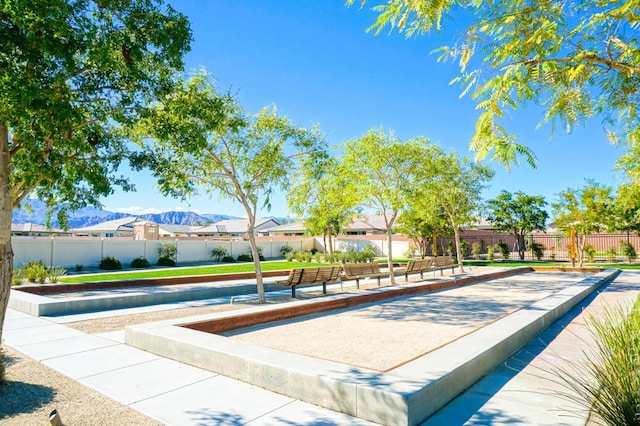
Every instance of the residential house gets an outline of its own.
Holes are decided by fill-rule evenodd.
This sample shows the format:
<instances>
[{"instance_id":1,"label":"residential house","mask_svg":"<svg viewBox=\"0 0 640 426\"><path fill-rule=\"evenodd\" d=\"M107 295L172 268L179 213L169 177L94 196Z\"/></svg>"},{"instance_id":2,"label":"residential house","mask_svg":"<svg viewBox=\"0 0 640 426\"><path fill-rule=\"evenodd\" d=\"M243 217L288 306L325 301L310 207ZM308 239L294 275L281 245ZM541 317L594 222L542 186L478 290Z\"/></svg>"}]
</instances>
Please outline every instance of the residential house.
<instances>
[{"instance_id":1,"label":"residential house","mask_svg":"<svg viewBox=\"0 0 640 426\"><path fill-rule=\"evenodd\" d=\"M230 219L228 220L223 220L207 226L198 229L194 231L199 236L215 236L219 237L223 236L228 237L247 237L248 219ZM255 235L275 226L279 226L278 222L272 218L264 218L260 219L256 219L255 228Z\"/></svg>"},{"instance_id":2,"label":"residential house","mask_svg":"<svg viewBox=\"0 0 640 426\"><path fill-rule=\"evenodd\" d=\"M139 222L147 222L140 218L131 216L132 217L127 217L104 222L94 225L86 227L73 229L71 231L74 236L88 236L109 238L116 237L133 237L134 234L133 229L134 223Z\"/></svg>"}]
</instances>

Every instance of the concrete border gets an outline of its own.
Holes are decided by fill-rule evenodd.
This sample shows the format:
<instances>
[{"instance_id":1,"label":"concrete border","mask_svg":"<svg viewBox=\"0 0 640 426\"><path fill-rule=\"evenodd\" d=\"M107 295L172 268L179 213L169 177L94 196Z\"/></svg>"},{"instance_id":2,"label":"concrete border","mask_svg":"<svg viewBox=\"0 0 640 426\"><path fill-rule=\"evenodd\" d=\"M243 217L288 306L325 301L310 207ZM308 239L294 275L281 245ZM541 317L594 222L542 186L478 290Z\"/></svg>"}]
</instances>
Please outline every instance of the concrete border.
<instances>
[{"instance_id":1,"label":"concrete border","mask_svg":"<svg viewBox=\"0 0 640 426\"><path fill-rule=\"evenodd\" d=\"M163 289L159 287L117 295L109 294L93 296L85 296L57 299L13 289L11 291L8 307L35 316L47 316L64 315L152 305L240 295L252 294L256 293L256 284L239 283L234 284L200 287ZM283 290L283 287L270 283L264 282L264 288L266 292Z\"/></svg>"},{"instance_id":2,"label":"concrete border","mask_svg":"<svg viewBox=\"0 0 640 426\"><path fill-rule=\"evenodd\" d=\"M452 343L388 372L380 372L272 349L186 328L181 325L223 317L226 313L206 315L125 327L125 343L153 353L203 368L308 402L368 420L388 425L415 425L427 418L498 365L587 296L604 284L610 282L619 274L620 270L604 270L580 282L486 326ZM345 295L328 296L328 298L349 297ZM292 304L309 303L314 301L305 301ZM372 291L384 292L384 288Z\"/></svg>"}]
</instances>

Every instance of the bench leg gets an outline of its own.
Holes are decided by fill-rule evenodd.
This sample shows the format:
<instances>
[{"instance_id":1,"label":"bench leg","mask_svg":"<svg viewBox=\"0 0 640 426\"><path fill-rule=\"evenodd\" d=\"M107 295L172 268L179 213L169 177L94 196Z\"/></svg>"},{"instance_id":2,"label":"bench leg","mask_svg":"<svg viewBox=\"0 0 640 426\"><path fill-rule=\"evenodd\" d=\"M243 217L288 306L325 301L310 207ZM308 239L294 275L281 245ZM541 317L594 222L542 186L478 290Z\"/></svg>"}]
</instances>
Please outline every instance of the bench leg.
<instances>
[{"instance_id":1,"label":"bench leg","mask_svg":"<svg viewBox=\"0 0 640 426\"><path fill-rule=\"evenodd\" d=\"M381 285L381 281L380 277L376 277L377 279L377 285L379 286Z\"/></svg>"},{"instance_id":2,"label":"bench leg","mask_svg":"<svg viewBox=\"0 0 640 426\"><path fill-rule=\"evenodd\" d=\"M424 279L423 271L420 271L421 279Z\"/></svg>"},{"instance_id":3,"label":"bench leg","mask_svg":"<svg viewBox=\"0 0 640 426\"><path fill-rule=\"evenodd\" d=\"M292 298L295 298L295 286L292 286L291 289Z\"/></svg>"},{"instance_id":4,"label":"bench leg","mask_svg":"<svg viewBox=\"0 0 640 426\"><path fill-rule=\"evenodd\" d=\"M356 279L356 285L357 289L361 288L359 286L359 279Z\"/></svg>"},{"instance_id":5,"label":"bench leg","mask_svg":"<svg viewBox=\"0 0 640 426\"><path fill-rule=\"evenodd\" d=\"M323 287L323 294L326 294L326 283L322 283Z\"/></svg>"}]
</instances>

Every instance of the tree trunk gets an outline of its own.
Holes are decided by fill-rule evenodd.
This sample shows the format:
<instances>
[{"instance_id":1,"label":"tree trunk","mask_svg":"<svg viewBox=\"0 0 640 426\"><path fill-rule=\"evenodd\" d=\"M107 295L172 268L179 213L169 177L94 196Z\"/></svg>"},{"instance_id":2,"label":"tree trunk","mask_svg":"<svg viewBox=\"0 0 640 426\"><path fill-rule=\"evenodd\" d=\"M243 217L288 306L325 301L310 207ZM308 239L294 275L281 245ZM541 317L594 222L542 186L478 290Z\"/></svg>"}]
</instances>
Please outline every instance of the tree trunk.
<instances>
[{"instance_id":1,"label":"tree trunk","mask_svg":"<svg viewBox=\"0 0 640 426\"><path fill-rule=\"evenodd\" d=\"M388 254L387 258L389 274L390 284L393 285L395 284L395 278L393 268L392 244L393 241L392 236L392 227L393 223L389 223L391 224L387 224L387 248Z\"/></svg>"},{"instance_id":2,"label":"tree trunk","mask_svg":"<svg viewBox=\"0 0 640 426\"><path fill-rule=\"evenodd\" d=\"M463 265L463 258L461 250L460 233L460 232L457 226L453 226L454 232L454 234L457 258L459 269L460 267L460 272L462 273L464 272Z\"/></svg>"},{"instance_id":3,"label":"tree trunk","mask_svg":"<svg viewBox=\"0 0 640 426\"><path fill-rule=\"evenodd\" d=\"M10 181L10 170L9 165L10 161L8 128L5 123L0 123L0 267L0 344L2 341L2 331L6 315L11 287L13 268L13 253L11 243L11 228L13 204Z\"/></svg>"},{"instance_id":4,"label":"tree trunk","mask_svg":"<svg viewBox=\"0 0 640 426\"><path fill-rule=\"evenodd\" d=\"M518 252L520 260L523 261L525 257L525 247L526 247L524 235L522 233L516 232L516 239L518 246Z\"/></svg>"}]
</instances>

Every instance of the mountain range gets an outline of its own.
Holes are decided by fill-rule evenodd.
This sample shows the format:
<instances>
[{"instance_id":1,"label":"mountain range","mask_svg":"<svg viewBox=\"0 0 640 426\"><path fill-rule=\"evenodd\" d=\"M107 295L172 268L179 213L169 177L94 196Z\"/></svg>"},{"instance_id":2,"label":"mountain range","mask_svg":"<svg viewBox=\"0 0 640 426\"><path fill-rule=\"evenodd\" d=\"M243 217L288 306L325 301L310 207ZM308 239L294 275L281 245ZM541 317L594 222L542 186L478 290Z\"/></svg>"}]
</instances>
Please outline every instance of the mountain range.
<instances>
[{"instance_id":1,"label":"mountain range","mask_svg":"<svg viewBox=\"0 0 640 426\"><path fill-rule=\"evenodd\" d=\"M100 223L121 218L134 216L160 224L193 225L205 225L228 219L238 219L238 217L221 214L199 214L189 211L173 211L158 213L151 213L139 215L119 212L113 212L92 207L85 207L68 213L68 225L69 229L80 228L94 225ZM42 201L29 199L21 208L14 209L12 223L34 223L44 225L46 224L46 205ZM55 215L51 221L51 227L61 227Z\"/></svg>"}]
</instances>

